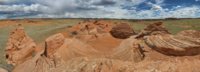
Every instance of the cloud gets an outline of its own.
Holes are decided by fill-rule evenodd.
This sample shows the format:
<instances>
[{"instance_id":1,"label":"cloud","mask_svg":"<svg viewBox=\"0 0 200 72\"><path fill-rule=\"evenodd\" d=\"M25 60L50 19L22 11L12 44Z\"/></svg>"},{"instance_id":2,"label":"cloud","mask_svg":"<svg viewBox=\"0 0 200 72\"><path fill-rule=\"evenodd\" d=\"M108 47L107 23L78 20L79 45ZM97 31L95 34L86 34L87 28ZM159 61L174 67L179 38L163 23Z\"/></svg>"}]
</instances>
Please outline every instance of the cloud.
<instances>
[{"instance_id":1,"label":"cloud","mask_svg":"<svg viewBox=\"0 0 200 72\"><path fill-rule=\"evenodd\" d=\"M147 0L121 0L117 1L118 5L121 5L127 7L131 7L136 6L140 4L145 2Z\"/></svg>"},{"instance_id":2,"label":"cloud","mask_svg":"<svg viewBox=\"0 0 200 72\"><path fill-rule=\"evenodd\" d=\"M18 5L0 5L0 14L2 14L3 12L4 15L5 16L0 18L8 18L23 17L32 16L42 13L42 14L47 13L49 13L46 11L50 11L50 8L39 4L33 4L29 5L22 4Z\"/></svg>"},{"instance_id":3,"label":"cloud","mask_svg":"<svg viewBox=\"0 0 200 72\"><path fill-rule=\"evenodd\" d=\"M196 14L197 16L200 12L200 7L196 6L192 6L190 7L185 7L179 8L174 11L170 11L169 13L170 15L168 16L172 16L181 18L186 17L186 18L189 17L196 17Z\"/></svg>"},{"instance_id":4,"label":"cloud","mask_svg":"<svg viewBox=\"0 0 200 72\"><path fill-rule=\"evenodd\" d=\"M200 7L196 6L184 7L176 6L178 7L174 7L174 9L169 9L171 10L167 9L163 9L154 11L156 10L143 10L139 12L138 13L136 16L136 18L166 18L170 17L185 18L190 18L188 17L192 18L190 17L194 18L198 15L200 14Z\"/></svg>"},{"instance_id":5,"label":"cloud","mask_svg":"<svg viewBox=\"0 0 200 72\"><path fill-rule=\"evenodd\" d=\"M39 4L26 5L22 4L23 5L0 5L0 12L22 12L26 13L35 12L44 11L48 9L48 8Z\"/></svg>"},{"instance_id":6,"label":"cloud","mask_svg":"<svg viewBox=\"0 0 200 72\"><path fill-rule=\"evenodd\" d=\"M95 2L92 4L97 5L112 5L116 4L116 2L112 0L102 0Z\"/></svg>"},{"instance_id":7,"label":"cloud","mask_svg":"<svg viewBox=\"0 0 200 72\"><path fill-rule=\"evenodd\" d=\"M162 7L165 5L165 0L150 0L152 1L146 0L4 0L0 0L0 19L5 18L25 18L23 17L30 18L44 18L48 17L53 18L58 18L62 17L69 18L124 18L131 19L135 18L139 19L146 18L157 18L176 17L196 17L200 15L200 7L195 5L191 6L183 6L179 5L175 6L172 8L166 8ZM144 6L146 5L151 8L141 9L140 9L139 5ZM1 4L1 2L5 3L6 4ZM137 10L137 8L139 9L141 10Z\"/></svg>"},{"instance_id":8,"label":"cloud","mask_svg":"<svg viewBox=\"0 0 200 72\"><path fill-rule=\"evenodd\" d=\"M0 0L1 3L7 3L16 2L18 0Z\"/></svg>"},{"instance_id":9,"label":"cloud","mask_svg":"<svg viewBox=\"0 0 200 72\"><path fill-rule=\"evenodd\" d=\"M155 0L156 5L157 4L161 4L164 3L165 0Z\"/></svg>"},{"instance_id":10,"label":"cloud","mask_svg":"<svg viewBox=\"0 0 200 72\"><path fill-rule=\"evenodd\" d=\"M152 5L152 8L150 9L155 10L161 10L163 8L161 6L157 5Z\"/></svg>"},{"instance_id":11,"label":"cloud","mask_svg":"<svg viewBox=\"0 0 200 72\"><path fill-rule=\"evenodd\" d=\"M164 5L164 1L166 0L153 0L156 2L154 3L150 2L146 3L151 7L151 10L159 10L163 9L162 6Z\"/></svg>"}]
</instances>

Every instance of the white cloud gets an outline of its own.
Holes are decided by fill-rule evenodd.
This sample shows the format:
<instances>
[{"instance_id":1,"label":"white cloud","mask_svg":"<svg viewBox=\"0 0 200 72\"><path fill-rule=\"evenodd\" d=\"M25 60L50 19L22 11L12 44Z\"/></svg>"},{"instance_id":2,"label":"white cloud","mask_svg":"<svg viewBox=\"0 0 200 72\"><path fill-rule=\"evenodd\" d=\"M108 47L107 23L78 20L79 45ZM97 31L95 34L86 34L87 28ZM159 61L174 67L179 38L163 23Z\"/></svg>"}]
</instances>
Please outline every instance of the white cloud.
<instances>
[{"instance_id":1,"label":"white cloud","mask_svg":"<svg viewBox=\"0 0 200 72\"><path fill-rule=\"evenodd\" d=\"M11 12L19 11L26 12L26 13L36 11L42 13L37 15L37 16L42 17L99 17L104 18L102 17L114 18L118 18L123 17L126 13L127 15L128 11L124 9L121 9L121 5L125 3L126 3L126 1L116 0L110 0L111 1L115 2L116 4L112 6L97 5L93 5L94 3L101 2L109 2L109 0L59 0L35 0L36 4L28 5L23 5L25 4L19 5L0 5L0 11ZM131 2L130 3L134 5L141 4L139 3L146 1L144 0L131 0ZM81 10L82 9L84 10Z\"/></svg>"},{"instance_id":2,"label":"white cloud","mask_svg":"<svg viewBox=\"0 0 200 72\"><path fill-rule=\"evenodd\" d=\"M153 5L151 9L152 10L161 10L163 8L161 6L157 5Z\"/></svg>"},{"instance_id":3,"label":"white cloud","mask_svg":"<svg viewBox=\"0 0 200 72\"><path fill-rule=\"evenodd\" d=\"M71 8L76 7L78 5L75 0L55 0L57 1L53 0L36 0L37 3L43 5L51 7L53 9L58 9Z\"/></svg>"},{"instance_id":4,"label":"white cloud","mask_svg":"<svg viewBox=\"0 0 200 72\"><path fill-rule=\"evenodd\" d=\"M184 18L193 17L193 18L200 14L200 7L196 6L187 7L183 7L177 6L179 7L175 7L175 9L170 9L172 10L167 9L163 9L155 11L156 10L143 10L139 12L137 12L138 14L134 16L137 18L166 18L171 17Z\"/></svg>"},{"instance_id":5,"label":"white cloud","mask_svg":"<svg viewBox=\"0 0 200 72\"><path fill-rule=\"evenodd\" d=\"M23 4L21 5L0 5L0 11L3 12L23 12L27 13L34 12L44 11L48 9L47 7L37 4L33 4L28 6L29 5L25 5Z\"/></svg>"},{"instance_id":6,"label":"white cloud","mask_svg":"<svg viewBox=\"0 0 200 72\"><path fill-rule=\"evenodd\" d=\"M131 0L134 5L137 5L142 3L146 1L147 0Z\"/></svg>"},{"instance_id":7,"label":"white cloud","mask_svg":"<svg viewBox=\"0 0 200 72\"><path fill-rule=\"evenodd\" d=\"M164 1L166 0L155 0L155 3L150 2L146 3L151 7L151 10L159 10L163 9L162 6L164 5Z\"/></svg>"},{"instance_id":8,"label":"white cloud","mask_svg":"<svg viewBox=\"0 0 200 72\"><path fill-rule=\"evenodd\" d=\"M155 0L156 4L161 4L166 0Z\"/></svg>"},{"instance_id":9,"label":"white cloud","mask_svg":"<svg viewBox=\"0 0 200 72\"><path fill-rule=\"evenodd\" d=\"M136 6L142 3L146 2L146 0L32 0L35 2L32 4L28 5L24 4L12 5L0 5L0 12L12 12L29 13L36 12L36 14L35 15L27 16L23 16L24 17L32 17L37 18L37 17L41 18L48 17L53 17L57 18L61 17L80 18L78 17L85 18L130 18L128 19L135 18L140 18L138 19L145 18L157 18L176 17L195 17L198 15L200 15L200 7L198 6L185 7L181 6L177 6L172 9L162 8L164 0L155 0L155 3L150 3L152 2L146 3L152 8L148 10L142 10L138 11L136 10ZM122 5L128 6L130 8L128 9L124 9L123 10ZM0 18L7 18L6 15L1 15ZM108 2L107 4L113 4L111 5L101 5L107 2ZM17 15L19 14L14 14L17 18ZM18 16L18 17L22 17L22 16ZM13 16L11 15L10 15L11 17ZM102 3L99 2L104 2ZM7 0L9 1L11 0Z\"/></svg>"},{"instance_id":10,"label":"white cloud","mask_svg":"<svg viewBox=\"0 0 200 72\"><path fill-rule=\"evenodd\" d=\"M0 0L0 2L13 2L17 0L15 0Z\"/></svg>"},{"instance_id":11,"label":"white cloud","mask_svg":"<svg viewBox=\"0 0 200 72\"><path fill-rule=\"evenodd\" d=\"M174 11L171 11L168 13L172 15L171 16L183 18L181 17L196 17L197 14L200 13L200 7L196 6L191 6L193 7L187 7L179 8Z\"/></svg>"}]
</instances>

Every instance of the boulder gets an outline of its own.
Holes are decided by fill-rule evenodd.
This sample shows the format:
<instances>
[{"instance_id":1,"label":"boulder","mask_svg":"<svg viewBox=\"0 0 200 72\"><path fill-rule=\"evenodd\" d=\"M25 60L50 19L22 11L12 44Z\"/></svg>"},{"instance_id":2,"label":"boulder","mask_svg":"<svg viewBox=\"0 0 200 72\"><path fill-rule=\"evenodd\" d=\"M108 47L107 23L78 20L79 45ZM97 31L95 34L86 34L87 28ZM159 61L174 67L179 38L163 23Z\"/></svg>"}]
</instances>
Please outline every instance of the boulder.
<instances>
[{"instance_id":1,"label":"boulder","mask_svg":"<svg viewBox=\"0 0 200 72\"><path fill-rule=\"evenodd\" d=\"M120 23L122 24L119 24L113 27L111 31L110 32L113 37L121 39L125 39L130 37L131 36L136 34L129 24L125 23Z\"/></svg>"}]
</instances>

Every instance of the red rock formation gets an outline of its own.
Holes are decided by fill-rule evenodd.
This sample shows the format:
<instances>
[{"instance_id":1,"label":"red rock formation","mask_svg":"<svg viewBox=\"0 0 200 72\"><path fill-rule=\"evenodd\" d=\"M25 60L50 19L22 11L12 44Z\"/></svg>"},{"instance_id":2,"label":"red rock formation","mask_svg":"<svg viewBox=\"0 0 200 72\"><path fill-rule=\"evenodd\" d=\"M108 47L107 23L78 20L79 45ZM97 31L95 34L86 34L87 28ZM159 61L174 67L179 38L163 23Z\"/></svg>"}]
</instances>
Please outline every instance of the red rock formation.
<instances>
[{"instance_id":1,"label":"red rock formation","mask_svg":"<svg viewBox=\"0 0 200 72\"><path fill-rule=\"evenodd\" d=\"M177 35L172 35L163 27L161 22L157 23L151 25L146 27L139 35L132 36L126 39L118 39L113 37L109 32L112 28L112 26L106 26L110 25L103 22L95 21L87 21L73 27L71 31L75 30L78 34L74 35L73 34L73 38L66 38L61 34L56 34L47 38L45 42L46 44L44 50L36 52L35 56L30 56L27 54L31 54L34 48L32 44L33 43L31 39L27 37L23 30L17 30L17 32L13 34L11 34L11 38L9 39L8 46L6 50L10 61L14 61L13 58L13 54L15 51L21 52L25 55L32 58L30 58L19 56L21 59L14 62L20 62L16 67L15 65L13 72L155 72L200 72L200 61L199 56L193 56L183 57L186 55L195 55L199 53L200 44L196 35L192 33L193 34L187 36L183 36L186 32L181 33ZM122 25L122 30L115 32L126 34L126 29ZM169 55L175 55L178 57L167 56ZM13 44L21 45L14 47ZM22 52L27 51L26 54ZM19 33L22 33L22 37ZM142 52L144 48L145 52Z\"/></svg>"},{"instance_id":2,"label":"red rock formation","mask_svg":"<svg viewBox=\"0 0 200 72\"><path fill-rule=\"evenodd\" d=\"M10 64L15 65L25 61L27 58L31 57L33 53L36 46L36 45L32 39L25 33L23 27L19 27L10 33L10 37L9 37L6 49L6 54L7 62Z\"/></svg>"},{"instance_id":3,"label":"red rock formation","mask_svg":"<svg viewBox=\"0 0 200 72\"><path fill-rule=\"evenodd\" d=\"M150 46L151 48L156 50L164 54L169 55L181 56L190 55L195 55L200 53L200 40L196 37L198 37L198 32L196 31L185 31L181 32L177 35L173 35L169 34L167 30L160 26L159 27L153 26L155 27L151 27L151 25L146 27L148 28L147 29L145 28L144 32L139 34L142 34L140 35L141 37L143 33L143 36L146 35L145 40L146 44ZM187 35L185 34L188 33ZM151 31L148 31L149 30Z\"/></svg>"},{"instance_id":4,"label":"red rock formation","mask_svg":"<svg viewBox=\"0 0 200 72\"><path fill-rule=\"evenodd\" d=\"M121 39L125 39L130 37L131 36L136 34L132 28L131 26L126 23L123 23L119 24L113 27L111 31L110 32L113 37Z\"/></svg>"},{"instance_id":5,"label":"red rock formation","mask_svg":"<svg viewBox=\"0 0 200 72\"><path fill-rule=\"evenodd\" d=\"M0 68L0 72L8 72L6 69Z\"/></svg>"},{"instance_id":6,"label":"red rock formation","mask_svg":"<svg viewBox=\"0 0 200 72\"><path fill-rule=\"evenodd\" d=\"M127 61L139 62L143 60L144 56L142 49L140 45L141 40L134 39L136 38L133 36L121 42L121 44L115 49L113 54L111 55L112 59L116 59L120 60Z\"/></svg>"},{"instance_id":7,"label":"red rock formation","mask_svg":"<svg viewBox=\"0 0 200 72\"><path fill-rule=\"evenodd\" d=\"M157 22L152 24L151 24L146 27L143 31L145 31L150 32L147 34L153 34L154 35L158 33L158 34L162 33L166 34L170 34L166 28L164 27L162 22Z\"/></svg>"},{"instance_id":8,"label":"red rock formation","mask_svg":"<svg viewBox=\"0 0 200 72\"><path fill-rule=\"evenodd\" d=\"M113 25L113 23L108 21L103 21L92 20L88 21L80 22L79 24L72 26L69 30L70 34L71 32L72 37L77 37L75 38L79 39L83 41L87 41L85 42L90 41L98 39L97 38L107 34L112 29Z\"/></svg>"},{"instance_id":9,"label":"red rock formation","mask_svg":"<svg viewBox=\"0 0 200 72\"><path fill-rule=\"evenodd\" d=\"M143 38L145 36L151 35L164 34L170 34L168 30L162 25L164 23L160 22L156 22L158 23L154 23L147 26L135 37L138 38Z\"/></svg>"},{"instance_id":10,"label":"red rock formation","mask_svg":"<svg viewBox=\"0 0 200 72\"><path fill-rule=\"evenodd\" d=\"M200 31L194 30L186 30L179 32L177 35L190 37L192 38L196 38L200 39Z\"/></svg>"},{"instance_id":11,"label":"red rock formation","mask_svg":"<svg viewBox=\"0 0 200 72\"><path fill-rule=\"evenodd\" d=\"M83 42L77 39L73 38L71 39L65 39L65 41L63 45L59 48L57 50L55 54L54 53L55 57L58 57L64 60L65 61L69 60L73 58L80 57L98 57L99 55L98 51L96 50L91 46L86 43Z\"/></svg>"},{"instance_id":12,"label":"red rock formation","mask_svg":"<svg viewBox=\"0 0 200 72\"><path fill-rule=\"evenodd\" d=\"M200 45L200 31L192 30L186 30L179 32L176 36L175 34L175 38L180 39L178 40L183 40L188 42Z\"/></svg>"},{"instance_id":13,"label":"red rock formation","mask_svg":"<svg viewBox=\"0 0 200 72\"><path fill-rule=\"evenodd\" d=\"M188 39L184 38L187 39L185 40L178 39L182 37L180 36L176 36L178 37L171 35L152 35L154 36L150 36L145 39L145 42L151 47L153 48L151 49L154 49L162 53L169 55L177 55L175 56L179 55L178 56L182 55L180 56L189 55L194 55L199 54L200 50L200 44L196 44L193 42L186 41ZM189 40L191 40L190 38Z\"/></svg>"},{"instance_id":14,"label":"red rock formation","mask_svg":"<svg viewBox=\"0 0 200 72\"><path fill-rule=\"evenodd\" d=\"M65 38L64 35L63 36L60 32L59 34L56 34L47 38L45 41L45 47L46 51L45 49L45 55L48 57L52 58L53 54L55 53L57 49L61 47L64 43Z\"/></svg>"},{"instance_id":15,"label":"red rock formation","mask_svg":"<svg viewBox=\"0 0 200 72\"><path fill-rule=\"evenodd\" d=\"M90 21L80 22L80 23L76 25L71 28L70 27L70 32L74 35L78 35L76 34L81 35L92 35L100 33L107 33L111 30L112 26L112 23L105 21L99 21L94 20Z\"/></svg>"}]
</instances>

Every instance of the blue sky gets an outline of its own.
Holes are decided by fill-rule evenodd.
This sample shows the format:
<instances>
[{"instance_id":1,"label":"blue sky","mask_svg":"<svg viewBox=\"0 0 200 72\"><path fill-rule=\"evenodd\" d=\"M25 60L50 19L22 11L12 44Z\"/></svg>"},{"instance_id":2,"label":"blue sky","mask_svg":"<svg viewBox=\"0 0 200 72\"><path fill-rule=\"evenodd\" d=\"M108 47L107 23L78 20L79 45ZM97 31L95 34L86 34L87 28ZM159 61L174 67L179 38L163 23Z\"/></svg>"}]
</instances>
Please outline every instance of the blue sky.
<instances>
[{"instance_id":1,"label":"blue sky","mask_svg":"<svg viewBox=\"0 0 200 72\"><path fill-rule=\"evenodd\" d=\"M116 18L123 19L121 18L132 19L149 19L166 18L170 17L183 18L196 18L200 17L200 0L0 0L0 19L21 18Z\"/></svg>"}]
</instances>

